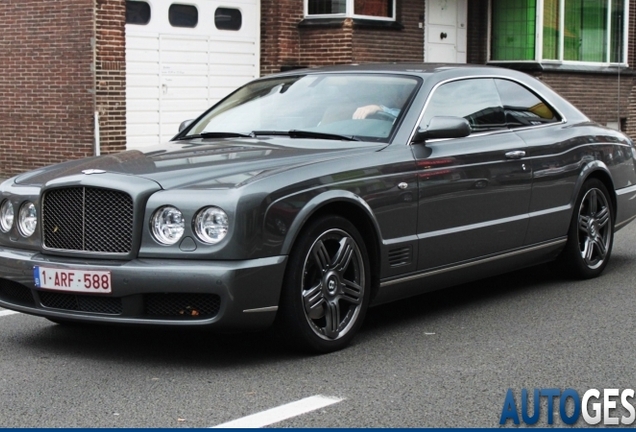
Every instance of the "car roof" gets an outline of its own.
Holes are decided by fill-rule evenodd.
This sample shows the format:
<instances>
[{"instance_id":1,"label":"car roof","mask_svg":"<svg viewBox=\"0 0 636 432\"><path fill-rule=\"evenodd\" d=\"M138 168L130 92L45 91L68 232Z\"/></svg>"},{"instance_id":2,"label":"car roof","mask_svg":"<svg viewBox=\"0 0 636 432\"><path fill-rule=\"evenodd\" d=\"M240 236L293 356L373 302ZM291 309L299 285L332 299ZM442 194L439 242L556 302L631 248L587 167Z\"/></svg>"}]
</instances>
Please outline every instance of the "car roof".
<instances>
[{"instance_id":1,"label":"car roof","mask_svg":"<svg viewBox=\"0 0 636 432\"><path fill-rule=\"evenodd\" d=\"M506 75L510 74L515 75L520 72L495 66L469 64L451 63L354 63L352 64L345 64L312 68L308 68L296 69L281 73L283 74L314 73L321 73L338 72L342 73L351 72L362 73L366 72L375 73L379 72L398 73L402 73L412 75L429 75L437 73L450 72L455 71L462 74L501 74Z\"/></svg>"}]
</instances>

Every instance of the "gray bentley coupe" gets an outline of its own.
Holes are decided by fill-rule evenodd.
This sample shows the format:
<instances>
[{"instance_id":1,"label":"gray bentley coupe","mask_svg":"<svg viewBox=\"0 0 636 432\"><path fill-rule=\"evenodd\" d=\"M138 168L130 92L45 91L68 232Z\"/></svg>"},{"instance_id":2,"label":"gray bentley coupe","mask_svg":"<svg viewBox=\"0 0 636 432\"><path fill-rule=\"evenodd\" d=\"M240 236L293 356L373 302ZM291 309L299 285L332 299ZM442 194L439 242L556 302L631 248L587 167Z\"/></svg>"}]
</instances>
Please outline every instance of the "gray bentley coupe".
<instances>
[{"instance_id":1,"label":"gray bentley coupe","mask_svg":"<svg viewBox=\"0 0 636 432\"><path fill-rule=\"evenodd\" d=\"M574 278L598 277L610 259L614 233L636 217L636 171L634 142L623 133L597 125L543 83L523 73L494 67L462 65L402 64L397 65L353 65L294 71L260 78L241 87L194 120L183 123L180 132L167 144L50 166L11 178L0 185L0 307L40 316L61 324L87 323L203 327L222 330L264 329L274 324L297 348L326 353L346 347L362 324L367 307L552 260L559 270Z\"/></svg>"}]
</instances>

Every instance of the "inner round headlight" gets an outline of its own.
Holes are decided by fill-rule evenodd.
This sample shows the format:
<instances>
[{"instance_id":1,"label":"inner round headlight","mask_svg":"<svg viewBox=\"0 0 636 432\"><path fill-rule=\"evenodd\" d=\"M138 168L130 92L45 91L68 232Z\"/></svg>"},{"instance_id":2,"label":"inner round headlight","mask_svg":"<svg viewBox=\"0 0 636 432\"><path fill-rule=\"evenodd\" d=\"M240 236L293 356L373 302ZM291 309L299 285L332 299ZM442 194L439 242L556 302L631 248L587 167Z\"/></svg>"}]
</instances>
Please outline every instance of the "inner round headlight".
<instances>
[{"instance_id":1,"label":"inner round headlight","mask_svg":"<svg viewBox=\"0 0 636 432\"><path fill-rule=\"evenodd\" d=\"M12 203L8 200L4 200L0 206L0 231L6 233L12 228L14 220L14 209Z\"/></svg>"},{"instance_id":2,"label":"inner round headlight","mask_svg":"<svg viewBox=\"0 0 636 432\"><path fill-rule=\"evenodd\" d=\"M35 232L37 225L37 213L35 205L31 202L25 202L20 208L18 216L18 227L21 234L25 237L30 237Z\"/></svg>"},{"instance_id":3,"label":"inner round headlight","mask_svg":"<svg viewBox=\"0 0 636 432\"><path fill-rule=\"evenodd\" d=\"M229 228L229 217L223 210L217 207L206 207L198 212L194 220L194 230L198 238L203 242L209 244L215 244L219 242L227 235Z\"/></svg>"},{"instance_id":4,"label":"inner round headlight","mask_svg":"<svg viewBox=\"0 0 636 432\"><path fill-rule=\"evenodd\" d=\"M151 227L152 233L156 241L165 245L172 245L180 240L184 233L184 222L183 215L179 209L171 206L164 206L155 211L151 219Z\"/></svg>"}]
</instances>

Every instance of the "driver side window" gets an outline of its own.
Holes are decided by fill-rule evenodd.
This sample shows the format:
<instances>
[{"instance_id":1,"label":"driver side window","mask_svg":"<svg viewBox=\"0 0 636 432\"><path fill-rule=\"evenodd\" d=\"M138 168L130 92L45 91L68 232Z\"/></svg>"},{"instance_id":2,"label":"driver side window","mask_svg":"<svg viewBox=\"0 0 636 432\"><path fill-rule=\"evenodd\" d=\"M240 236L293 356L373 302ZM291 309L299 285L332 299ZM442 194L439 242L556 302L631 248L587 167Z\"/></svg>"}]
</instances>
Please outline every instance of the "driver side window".
<instances>
[{"instance_id":1,"label":"driver side window","mask_svg":"<svg viewBox=\"0 0 636 432\"><path fill-rule=\"evenodd\" d=\"M425 129L433 117L442 116L464 117L470 125L473 132L479 132L506 129L505 115L494 80L489 78L477 78L455 81L443 84L434 90L429 99L421 126Z\"/></svg>"}]
</instances>

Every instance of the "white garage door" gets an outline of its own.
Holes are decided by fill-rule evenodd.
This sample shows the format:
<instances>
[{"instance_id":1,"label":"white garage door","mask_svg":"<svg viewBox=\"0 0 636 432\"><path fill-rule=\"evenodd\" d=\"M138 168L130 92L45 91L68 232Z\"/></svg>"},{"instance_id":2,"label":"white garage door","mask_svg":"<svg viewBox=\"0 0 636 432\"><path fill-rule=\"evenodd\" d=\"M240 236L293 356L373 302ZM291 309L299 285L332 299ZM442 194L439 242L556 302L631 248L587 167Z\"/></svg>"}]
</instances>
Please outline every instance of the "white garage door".
<instances>
[{"instance_id":1,"label":"white garage door","mask_svg":"<svg viewBox=\"0 0 636 432\"><path fill-rule=\"evenodd\" d=\"M193 2L178 0L146 0L142 1L127 1L126 47L127 87L126 93L127 111L127 148L138 148L166 141L176 134L181 121L197 117L200 113L239 86L259 75L260 0L197 0Z\"/></svg>"}]
</instances>

